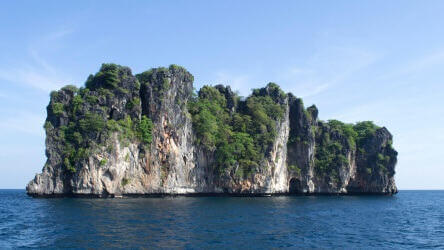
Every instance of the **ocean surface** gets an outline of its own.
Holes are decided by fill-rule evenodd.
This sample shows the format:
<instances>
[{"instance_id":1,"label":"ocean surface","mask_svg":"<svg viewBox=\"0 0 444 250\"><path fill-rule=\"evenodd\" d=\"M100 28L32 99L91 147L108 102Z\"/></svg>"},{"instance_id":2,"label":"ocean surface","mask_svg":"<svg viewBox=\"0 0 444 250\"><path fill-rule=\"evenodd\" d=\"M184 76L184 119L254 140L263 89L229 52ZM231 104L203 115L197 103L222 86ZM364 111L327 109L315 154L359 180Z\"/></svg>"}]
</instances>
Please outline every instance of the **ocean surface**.
<instances>
[{"instance_id":1,"label":"ocean surface","mask_svg":"<svg viewBox=\"0 0 444 250\"><path fill-rule=\"evenodd\" d=\"M444 191L400 191L396 196L291 196L269 197L183 197L110 199L66 198L39 199L28 197L23 190L0 190L0 249L11 248L181 248L189 249L242 248L250 249L297 248L444 248Z\"/></svg>"}]
</instances>

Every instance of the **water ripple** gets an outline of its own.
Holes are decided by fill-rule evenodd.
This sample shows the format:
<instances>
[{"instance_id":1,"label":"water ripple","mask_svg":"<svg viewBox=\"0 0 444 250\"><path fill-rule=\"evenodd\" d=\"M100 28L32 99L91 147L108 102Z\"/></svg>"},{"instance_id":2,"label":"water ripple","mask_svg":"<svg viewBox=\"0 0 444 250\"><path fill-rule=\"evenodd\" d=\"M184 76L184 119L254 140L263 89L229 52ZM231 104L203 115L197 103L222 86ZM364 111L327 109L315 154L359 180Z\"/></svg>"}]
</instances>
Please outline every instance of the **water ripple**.
<instances>
[{"instance_id":1,"label":"water ripple","mask_svg":"<svg viewBox=\"0 0 444 250\"><path fill-rule=\"evenodd\" d=\"M394 197L384 196L255 197L197 197L113 199L34 199L26 196L23 190L0 190L0 248L43 248L47 247L64 248L245 248L379 248L444 248L444 191L402 191Z\"/></svg>"}]
</instances>

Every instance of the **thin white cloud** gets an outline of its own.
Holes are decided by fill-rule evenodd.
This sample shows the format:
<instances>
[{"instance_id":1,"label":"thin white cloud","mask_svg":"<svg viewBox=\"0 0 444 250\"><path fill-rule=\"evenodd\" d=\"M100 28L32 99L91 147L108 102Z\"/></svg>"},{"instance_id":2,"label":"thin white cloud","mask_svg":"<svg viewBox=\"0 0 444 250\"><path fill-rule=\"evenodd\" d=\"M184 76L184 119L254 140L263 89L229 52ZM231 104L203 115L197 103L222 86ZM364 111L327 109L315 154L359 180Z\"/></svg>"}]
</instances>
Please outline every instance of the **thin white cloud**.
<instances>
[{"instance_id":1,"label":"thin white cloud","mask_svg":"<svg viewBox=\"0 0 444 250\"><path fill-rule=\"evenodd\" d=\"M51 74L56 74L56 71L53 66L49 64L46 60L39 55L38 51L34 49L30 49L30 54L36 63L36 64L42 68L47 72Z\"/></svg>"},{"instance_id":2,"label":"thin white cloud","mask_svg":"<svg viewBox=\"0 0 444 250\"><path fill-rule=\"evenodd\" d=\"M43 137L44 132L42 127L44 122L44 117L40 115L27 112L20 112L16 115L7 117L4 119L0 120L0 129L2 133L6 133L10 134L12 132L26 133L27 134Z\"/></svg>"},{"instance_id":3,"label":"thin white cloud","mask_svg":"<svg viewBox=\"0 0 444 250\"><path fill-rule=\"evenodd\" d=\"M363 49L353 48L346 46L327 46L321 48L307 60L306 64L291 67L283 72L278 73L279 81L283 87L298 96L303 97L309 97L317 95L334 86L343 82L357 72L362 69L369 66L374 63L380 58L379 54Z\"/></svg>"},{"instance_id":4,"label":"thin white cloud","mask_svg":"<svg viewBox=\"0 0 444 250\"><path fill-rule=\"evenodd\" d=\"M362 49L335 46L329 46L321 48L306 61L303 65L298 65L278 70L265 77L278 84L286 91L288 91L300 97L311 97L319 94L338 84L343 82L360 70L373 64L380 58L379 54ZM250 94L252 88L257 87L257 83L262 81L254 81L255 77L250 76L249 74L237 74L225 71L220 71L215 74L216 83L227 84L231 86L234 90L238 90L244 96Z\"/></svg>"},{"instance_id":5,"label":"thin white cloud","mask_svg":"<svg viewBox=\"0 0 444 250\"><path fill-rule=\"evenodd\" d=\"M442 48L430 53L412 59L404 63L398 65L389 71L381 75L378 79L381 80L389 80L399 78L403 79L403 82L406 83L405 78L412 75L424 73L424 71L430 70L438 66L440 67L444 66L444 48Z\"/></svg>"},{"instance_id":6,"label":"thin white cloud","mask_svg":"<svg viewBox=\"0 0 444 250\"><path fill-rule=\"evenodd\" d=\"M30 45L29 54L30 59L28 59L26 64L4 67L0 68L0 79L11 83L20 84L47 92L57 89L66 84L72 82L72 78L66 76L61 72L59 71L41 55L41 51L52 48L55 44L59 43L59 40L67 35L72 33L72 30L66 29L62 29L62 30L45 35L35 41Z\"/></svg>"},{"instance_id":7,"label":"thin white cloud","mask_svg":"<svg viewBox=\"0 0 444 250\"><path fill-rule=\"evenodd\" d=\"M44 36L42 40L49 41L57 40L66 36L74 32L72 31L74 30L65 27L57 31L50 33L45 36Z\"/></svg>"},{"instance_id":8,"label":"thin white cloud","mask_svg":"<svg viewBox=\"0 0 444 250\"><path fill-rule=\"evenodd\" d=\"M46 92L57 89L64 84L61 82L64 82L63 78L60 78L55 75L37 68L31 67L27 67L25 68L16 68L0 69L0 78L6 81L13 83L23 84Z\"/></svg>"}]
</instances>

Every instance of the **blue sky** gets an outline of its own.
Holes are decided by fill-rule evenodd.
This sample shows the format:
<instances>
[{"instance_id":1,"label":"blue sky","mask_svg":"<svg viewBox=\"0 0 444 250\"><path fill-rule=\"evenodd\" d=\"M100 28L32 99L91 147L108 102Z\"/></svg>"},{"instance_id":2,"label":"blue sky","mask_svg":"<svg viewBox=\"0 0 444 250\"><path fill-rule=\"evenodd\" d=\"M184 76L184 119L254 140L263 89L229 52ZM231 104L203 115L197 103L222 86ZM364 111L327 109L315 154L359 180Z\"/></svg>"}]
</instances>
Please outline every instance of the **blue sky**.
<instances>
[{"instance_id":1,"label":"blue sky","mask_svg":"<svg viewBox=\"0 0 444 250\"><path fill-rule=\"evenodd\" d=\"M50 91L67 84L82 85L89 74L97 71L103 62L113 62L131 67L135 74L153 67L177 64L184 66L194 75L196 88L206 84L228 84L245 96L253 88L260 87L271 81L278 83L283 89L303 98L306 105L316 104L320 111L320 118L326 120L335 118L348 122L371 120L388 128L394 136L394 144L399 153L396 179L399 189L444 189L444 170L441 156L444 142L444 1L186 1L177 1L1 1L0 9L0 188L23 188L41 169L45 161L43 125Z\"/></svg>"}]
</instances>

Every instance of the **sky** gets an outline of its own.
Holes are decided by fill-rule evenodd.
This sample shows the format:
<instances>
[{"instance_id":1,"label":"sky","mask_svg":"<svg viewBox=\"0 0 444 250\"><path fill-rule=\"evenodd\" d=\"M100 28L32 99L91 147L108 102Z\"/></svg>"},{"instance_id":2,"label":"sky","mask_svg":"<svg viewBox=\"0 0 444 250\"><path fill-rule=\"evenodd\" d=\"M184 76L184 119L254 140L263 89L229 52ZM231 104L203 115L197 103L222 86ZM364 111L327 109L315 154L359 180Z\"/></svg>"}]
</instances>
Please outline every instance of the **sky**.
<instances>
[{"instance_id":1,"label":"sky","mask_svg":"<svg viewBox=\"0 0 444 250\"><path fill-rule=\"evenodd\" d=\"M136 74L154 67L176 64L186 67L195 77L195 89L207 84L228 84L242 95L248 95L251 89L264 86L269 82L276 82L286 91L303 98L306 106L317 104L321 120L337 119L347 122L370 120L389 129L394 137L394 147L399 152L395 178L399 189L444 189L444 168L442 159L444 140L444 1L377 1L320 1L116 1L17 1L0 1L0 188L23 188L42 168L45 161L45 136L43 128L50 91L68 84L82 86L89 74L97 72L102 63L110 62L129 66Z\"/></svg>"}]
</instances>

